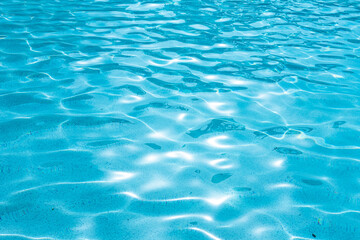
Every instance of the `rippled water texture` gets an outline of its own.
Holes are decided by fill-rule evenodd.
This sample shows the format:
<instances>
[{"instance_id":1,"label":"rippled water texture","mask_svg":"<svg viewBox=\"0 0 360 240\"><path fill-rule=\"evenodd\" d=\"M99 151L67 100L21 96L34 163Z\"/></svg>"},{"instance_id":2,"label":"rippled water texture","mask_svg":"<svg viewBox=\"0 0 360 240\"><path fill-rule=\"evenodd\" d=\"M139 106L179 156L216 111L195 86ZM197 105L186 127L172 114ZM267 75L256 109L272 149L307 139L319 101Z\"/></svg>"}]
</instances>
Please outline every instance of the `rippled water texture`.
<instances>
[{"instance_id":1,"label":"rippled water texture","mask_svg":"<svg viewBox=\"0 0 360 240\"><path fill-rule=\"evenodd\" d=\"M360 240L360 0L155 0L151 2L122 0L95 1L89 0L2 0L0 4L0 239L31 239L148 240L169 239L173 240L326 239Z\"/></svg>"}]
</instances>

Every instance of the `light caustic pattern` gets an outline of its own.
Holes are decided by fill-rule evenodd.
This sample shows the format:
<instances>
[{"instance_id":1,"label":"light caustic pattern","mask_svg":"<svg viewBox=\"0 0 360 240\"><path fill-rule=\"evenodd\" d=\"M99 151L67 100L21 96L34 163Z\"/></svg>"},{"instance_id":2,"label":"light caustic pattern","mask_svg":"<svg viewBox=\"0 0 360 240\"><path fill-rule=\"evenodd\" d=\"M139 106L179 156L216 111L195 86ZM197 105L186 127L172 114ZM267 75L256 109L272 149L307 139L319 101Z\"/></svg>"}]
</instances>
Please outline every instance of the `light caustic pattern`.
<instances>
[{"instance_id":1,"label":"light caustic pattern","mask_svg":"<svg viewBox=\"0 0 360 240\"><path fill-rule=\"evenodd\" d=\"M235 239L360 239L360 0L156 0L150 1L116 0L26 0L5 0L0 3L0 239L87 239L91 240L114 239L230 240Z\"/></svg>"}]
</instances>

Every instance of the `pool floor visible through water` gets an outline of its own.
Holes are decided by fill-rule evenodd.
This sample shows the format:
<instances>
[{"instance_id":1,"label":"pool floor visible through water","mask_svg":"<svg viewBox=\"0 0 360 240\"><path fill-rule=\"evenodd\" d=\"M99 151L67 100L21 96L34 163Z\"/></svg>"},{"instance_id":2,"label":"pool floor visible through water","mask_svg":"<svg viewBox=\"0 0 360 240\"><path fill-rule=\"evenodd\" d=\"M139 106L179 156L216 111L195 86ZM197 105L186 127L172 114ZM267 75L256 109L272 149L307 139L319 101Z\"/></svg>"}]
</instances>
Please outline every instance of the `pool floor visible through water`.
<instances>
[{"instance_id":1,"label":"pool floor visible through water","mask_svg":"<svg viewBox=\"0 0 360 240\"><path fill-rule=\"evenodd\" d=\"M130 0L26 0L0 1L0 239L113 240L250 240L316 239L337 240L360 239L360 0L342 0L167 0L140 1Z\"/></svg>"}]
</instances>

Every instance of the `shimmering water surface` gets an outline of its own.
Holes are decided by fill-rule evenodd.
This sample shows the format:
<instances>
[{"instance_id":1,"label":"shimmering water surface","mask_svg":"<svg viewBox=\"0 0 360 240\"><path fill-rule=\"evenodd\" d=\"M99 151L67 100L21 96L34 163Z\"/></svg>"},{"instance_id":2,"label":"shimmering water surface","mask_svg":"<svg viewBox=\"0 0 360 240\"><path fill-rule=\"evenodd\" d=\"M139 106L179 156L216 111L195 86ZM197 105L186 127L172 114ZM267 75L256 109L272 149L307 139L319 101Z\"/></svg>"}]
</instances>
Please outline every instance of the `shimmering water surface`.
<instances>
[{"instance_id":1,"label":"shimmering water surface","mask_svg":"<svg viewBox=\"0 0 360 240\"><path fill-rule=\"evenodd\" d=\"M104 1L81 0L2 0L0 7L0 239L132 239L136 240L181 239L212 240L253 239L360 239L360 0L161 0L146 1L112 0Z\"/></svg>"}]
</instances>

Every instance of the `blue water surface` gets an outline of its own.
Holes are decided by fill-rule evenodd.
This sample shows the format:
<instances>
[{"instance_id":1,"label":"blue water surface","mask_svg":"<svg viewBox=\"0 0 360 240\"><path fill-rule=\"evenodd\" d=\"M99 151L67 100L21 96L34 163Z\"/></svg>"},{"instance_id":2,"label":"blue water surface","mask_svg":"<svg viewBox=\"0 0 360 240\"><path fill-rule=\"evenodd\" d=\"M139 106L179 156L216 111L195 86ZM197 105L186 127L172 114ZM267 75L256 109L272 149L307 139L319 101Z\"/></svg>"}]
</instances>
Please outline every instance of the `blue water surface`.
<instances>
[{"instance_id":1,"label":"blue water surface","mask_svg":"<svg viewBox=\"0 0 360 240\"><path fill-rule=\"evenodd\" d=\"M101 0L1 0L0 5L0 239L153 240L246 240L319 239L352 240L360 239L360 0L354 0Z\"/></svg>"}]
</instances>

